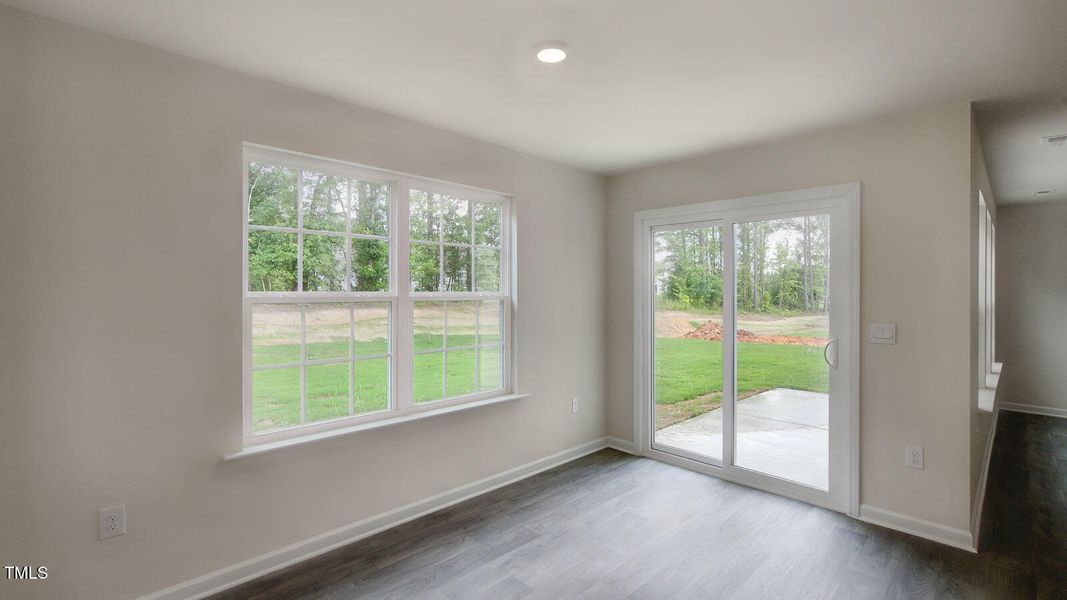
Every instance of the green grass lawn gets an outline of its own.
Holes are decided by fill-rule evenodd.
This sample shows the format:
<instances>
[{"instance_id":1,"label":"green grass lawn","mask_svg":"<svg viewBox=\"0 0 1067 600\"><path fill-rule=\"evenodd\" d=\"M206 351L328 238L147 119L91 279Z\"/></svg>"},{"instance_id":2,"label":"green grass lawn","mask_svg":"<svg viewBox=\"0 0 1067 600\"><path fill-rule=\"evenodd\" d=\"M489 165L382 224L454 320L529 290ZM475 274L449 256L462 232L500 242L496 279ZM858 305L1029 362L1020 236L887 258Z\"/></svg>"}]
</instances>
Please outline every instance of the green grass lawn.
<instances>
[{"instance_id":1,"label":"green grass lawn","mask_svg":"<svg viewBox=\"0 0 1067 600\"><path fill-rule=\"evenodd\" d=\"M828 392L828 371L822 356L822 348L818 347L795 345L740 343L738 347L737 368L737 394L783 387L800 390ZM656 404L673 404L722 390L722 369L723 351L721 342L679 338L656 338L655 356L656 368Z\"/></svg>"},{"instance_id":2,"label":"green grass lawn","mask_svg":"<svg viewBox=\"0 0 1067 600\"><path fill-rule=\"evenodd\" d=\"M351 363L355 414L384 410L388 406L389 366L387 358L358 359L362 356L388 353L387 340L355 341L356 361L324 365L313 365L306 368L306 394L305 423L349 416L349 369ZM444 376L445 351L416 355L414 366L414 396L417 403L464 395L501 387L500 346L484 346L477 349L447 351L447 376ZM300 424L300 367L253 371L253 427L256 432ZM257 366L282 364L300 361L300 344L254 344L253 363ZM306 350L309 360L344 358L348 356L348 341L309 343ZM416 350L442 349L443 335L421 334L416 337ZM474 335L451 335L448 344L453 347L475 344ZM475 353L480 353L478 357L481 382L475 383ZM489 342L499 341L494 337Z\"/></svg>"},{"instance_id":3,"label":"green grass lawn","mask_svg":"<svg viewBox=\"0 0 1067 600\"><path fill-rule=\"evenodd\" d=\"M306 367L306 423L348 416L349 367L353 368L354 414L384 410L388 407L389 367L388 358L358 359L351 362ZM738 345L738 393L743 394L781 387L812 391L828 392L828 373L819 347L744 343ZM656 403L671 405L722 391L722 343L680 338L656 338ZM416 355L414 365L414 396L417 403L474 393L500 387L500 351L497 345L471 350L452 350L447 352L447 376L444 375L444 351ZM253 428L260 431L300 424L300 367L254 371L253 378ZM298 362L300 358L299 344L267 344L254 346L253 363L259 366ZM348 357L348 341L308 343L307 354L312 360ZM385 339L355 342L356 357L388 353L388 347ZM417 351L442 349L443 340L440 334L418 334L415 345ZM474 335L452 335L449 340L449 346L474 345ZM481 385L475 382L475 353L480 353ZM714 398L712 407L717 406L718 398Z\"/></svg>"}]
</instances>

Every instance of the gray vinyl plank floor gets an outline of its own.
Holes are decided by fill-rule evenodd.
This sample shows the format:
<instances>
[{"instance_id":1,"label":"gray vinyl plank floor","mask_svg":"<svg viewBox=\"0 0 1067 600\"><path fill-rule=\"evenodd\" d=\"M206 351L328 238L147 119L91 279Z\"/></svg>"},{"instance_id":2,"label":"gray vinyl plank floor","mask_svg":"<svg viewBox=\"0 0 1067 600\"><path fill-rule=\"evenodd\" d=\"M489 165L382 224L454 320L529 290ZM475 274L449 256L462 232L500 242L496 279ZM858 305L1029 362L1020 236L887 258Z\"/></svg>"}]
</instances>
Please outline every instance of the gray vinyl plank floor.
<instances>
[{"instance_id":1,"label":"gray vinyl plank floor","mask_svg":"<svg viewBox=\"0 0 1067 600\"><path fill-rule=\"evenodd\" d=\"M1067 598L1067 420L1003 412L991 464L982 550L978 555L863 523L832 512L650 460L607 449L216 595L216 599L317 598L335 600L392 598L403 599L719 598L964 599Z\"/></svg>"}]
</instances>

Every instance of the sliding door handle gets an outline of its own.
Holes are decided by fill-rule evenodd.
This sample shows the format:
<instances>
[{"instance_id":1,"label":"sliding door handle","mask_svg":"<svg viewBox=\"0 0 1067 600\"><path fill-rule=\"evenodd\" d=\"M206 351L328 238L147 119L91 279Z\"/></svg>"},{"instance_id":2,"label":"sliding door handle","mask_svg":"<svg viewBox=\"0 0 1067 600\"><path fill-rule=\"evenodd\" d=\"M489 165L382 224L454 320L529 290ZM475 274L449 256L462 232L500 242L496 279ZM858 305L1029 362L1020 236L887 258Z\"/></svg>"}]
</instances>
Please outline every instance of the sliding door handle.
<instances>
[{"instance_id":1,"label":"sliding door handle","mask_svg":"<svg viewBox=\"0 0 1067 600\"><path fill-rule=\"evenodd\" d=\"M824 347L824 359L828 366L834 369L837 369L837 338L832 338Z\"/></svg>"}]
</instances>

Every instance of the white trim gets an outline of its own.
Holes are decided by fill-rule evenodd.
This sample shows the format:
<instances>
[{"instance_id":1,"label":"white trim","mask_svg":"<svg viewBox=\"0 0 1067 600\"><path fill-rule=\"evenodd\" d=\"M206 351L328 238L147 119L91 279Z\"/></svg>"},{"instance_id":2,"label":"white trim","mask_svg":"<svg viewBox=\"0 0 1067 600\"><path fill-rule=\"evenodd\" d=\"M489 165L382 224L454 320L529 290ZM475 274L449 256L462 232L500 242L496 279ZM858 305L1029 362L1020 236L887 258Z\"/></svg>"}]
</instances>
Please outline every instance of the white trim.
<instances>
[{"instance_id":1,"label":"white trim","mask_svg":"<svg viewBox=\"0 0 1067 600\"><path fill-rule=\"evenodd\" d=\"M977 552L971 532L895 512L865 504L860 506L859 513L859 520L905 533L971 552Z\"/></svg>"},{"instance_id":2,"label":"white trim","mask_svg":"<svg viewBox=\"0 0 1067 600\"><path fill-rule=\"evenodd\" d=\"M1009 402L998 403L997 408L1001 410L1006 410L1060 418L1067 418L1067 409L1061 408Z\"/></svg>"},{"instance_id":3,"label":"white trim","mask_svg":"<svg viewBox=\"0 0 1067 600\"><path fill-rule=\"evenodd\" d=\"M203 598L322 554L423 516L516 482L608 447L607 438L600 438L429 497L318 535L144 596L141 600L170 600Z\"/></svg>"},{"instance_id":4,"label":"white trim","mask_svg":"<svg viewBox=\"0 0 1067 600\"><path fill-rule=\"evenodd\" d=\"M456 399L463 401L443 406L436 406L431 409L417 410L389 418L380 418L344 427L335 427L295 437L287 437L268 442L246 445L240 450L221 455L223 460L232 460L256 455L326 439L330 439L350 434L409 422L425 418L467 410L479 407L528 398L531 394L506 394L472 401L464 397ZM383 410L367 415L381 415L389 413ZM329 420L323 424L332 424Z\"/></svg>"},{"instance_id":5,"label":"white trim","mask_svg":"<svg viewBox=\"0 0 1067 600\"><path fill-rule=\"evenodd\" d=\"M861 445L860 397L861 393L860 376L860 368L862 356L861 309L861 235L862 183L856 182L851 184L846 184L850 207L849 214L850 223L851 283L849 291L850 296L851 324L849 386L850 397L849 420L849 437L848 470L849 474L848 495L848 514L853 517L860 515Z\"/></svg>"},{"instance_id":6,"label":"white trim","mask_svg":"<svg viewBox=\"0 0 1067 600\"><path fill-rule=\"evenodd\" d=\"M630 454L635 454L634 444L630 441L608 435L605 439L608 447Z\"/></svg>"}]
</instances>

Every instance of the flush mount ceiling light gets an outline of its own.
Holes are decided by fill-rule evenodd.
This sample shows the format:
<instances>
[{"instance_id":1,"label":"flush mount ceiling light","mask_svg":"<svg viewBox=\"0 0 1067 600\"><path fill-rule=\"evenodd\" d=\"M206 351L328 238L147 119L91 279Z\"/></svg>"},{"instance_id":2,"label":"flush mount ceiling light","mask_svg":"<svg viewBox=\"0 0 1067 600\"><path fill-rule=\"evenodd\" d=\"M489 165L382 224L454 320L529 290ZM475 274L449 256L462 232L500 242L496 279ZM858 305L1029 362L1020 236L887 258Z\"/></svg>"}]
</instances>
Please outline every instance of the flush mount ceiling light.
<instances>
[{"instance_id":1,"label":"flush mount ceiling light","mask_svg":"<svg viewBox=\"0 0 1067 600\"><path fill-rule=\"evenodd\" d=\"M542 62L552 64L561 62L567 57L566 46L563 42L556 41L538 43L534 48L537 59Z\"/></svg>"}]
</instances>

